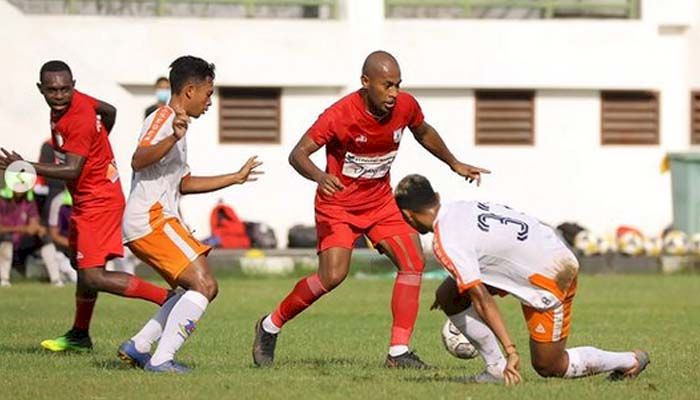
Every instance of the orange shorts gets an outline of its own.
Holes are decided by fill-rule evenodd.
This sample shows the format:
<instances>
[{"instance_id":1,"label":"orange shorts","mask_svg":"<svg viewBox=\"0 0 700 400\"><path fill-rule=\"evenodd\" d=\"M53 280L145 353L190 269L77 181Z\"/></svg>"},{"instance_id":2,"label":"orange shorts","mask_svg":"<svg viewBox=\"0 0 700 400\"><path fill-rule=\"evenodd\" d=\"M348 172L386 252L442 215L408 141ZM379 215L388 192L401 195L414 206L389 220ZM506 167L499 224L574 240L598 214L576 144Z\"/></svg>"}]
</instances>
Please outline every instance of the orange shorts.
<instances>
[{"instance_id":1,"label":"orange shorts","mask_svg":"<svg viewBox=\"0 0 700 400\"><path fill-rule=\"evenodd\" d=\"M538 310L528 306L522 305L523 312L530 334L531 339L537 342L545 343L556 342L567 338L569 334L572 310L573 299L576 293L577 279L574 279L566 293L564 301L557 307L543 311Z\"/></svg>"},{"instance_id":2,"label":"orange shorts","mask_svg":"<svg viewBox=\"0 0 700 400\"><path fill-rule=\"evenodd\" d=\"M156 270L172 287L176 287L178 278L188 265L201 255L209 252L212 248L203 244L193 237L189 231L183 227L179 220L175 218L170 218L165 220L163 224L153 229L150 234L130 242L126 244L133 254Z\"/></svg>"}]
</instances>

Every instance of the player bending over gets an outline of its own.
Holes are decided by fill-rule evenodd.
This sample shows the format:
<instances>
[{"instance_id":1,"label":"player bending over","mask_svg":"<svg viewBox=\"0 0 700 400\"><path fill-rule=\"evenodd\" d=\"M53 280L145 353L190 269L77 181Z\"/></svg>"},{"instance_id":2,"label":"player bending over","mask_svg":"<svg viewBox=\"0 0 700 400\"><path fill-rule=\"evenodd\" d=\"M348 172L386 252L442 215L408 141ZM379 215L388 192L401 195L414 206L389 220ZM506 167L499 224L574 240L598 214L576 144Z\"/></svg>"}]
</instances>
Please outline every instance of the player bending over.
<instances>
[{"instance_id":1,"label":"player bending over","mask_svg":"<svg viewBox=\"0 0 700 400\"><path fill-rule=\"evenodd\" d=\"M434 307L439 307L478 350L486 365L485 372L470 378L477 382L492 382L515 384L520 383L519 358L515 345L511 340L492 294L513 295L520 301L530 334L530 349L533 368L543 377L574 378L609 372L612 379L635 378L649 365L649 355L640 349L629 352L610 352L591 347L566 348L566 340L569 333L573 299L576 293L578 262L574 254L565 246L552 229L532 217L497 204L472 201L442 202L426 178L419 175L410 175L401 180L393 194L406 221L422 234L434 232L433 250L436 257L450 275L437 289ZM507 355L502 354L499 343Z\"/></svg>"}]
</instances>

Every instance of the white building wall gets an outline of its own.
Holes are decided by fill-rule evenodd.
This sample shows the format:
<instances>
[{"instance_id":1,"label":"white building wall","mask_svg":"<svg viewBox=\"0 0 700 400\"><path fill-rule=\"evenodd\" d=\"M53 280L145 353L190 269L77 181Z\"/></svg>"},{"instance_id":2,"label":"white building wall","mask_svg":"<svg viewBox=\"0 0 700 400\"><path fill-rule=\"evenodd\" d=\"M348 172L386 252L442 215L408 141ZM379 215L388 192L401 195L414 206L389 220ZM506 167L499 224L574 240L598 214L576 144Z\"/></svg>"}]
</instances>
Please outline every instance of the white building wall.
<instances>
[{"instance_id":1,"label":"white building wall","mask_svg":"<svg viewBox=\"0 0 700 400\"><path fill-rule=\"evenodd\" d=\"M428 175L445 197L492 199L512 205L554 224L571 219L598 231L609 231L621 224L632 224L654 234L671 221L670 177L659 173L659 165L665 152L689 149L689 90L700 88L700 14L694 0L644 1L642 21L604 20L384 20L381 0L342 2L341 19L334 21L290 20L162 19L64 16L23 16L5 2L0 2L0 52L12 61L0 63L7 95L0 97L0 144L35 159L40 142L48 136L48 109L34 86L41 63L54 57L66 60L72 67L80 89L117 105L120 113L111 139L128 191L129 161L140 128L143 109L151 102L151 93L140 88L150 85L157 76L167 74L167 64L181 54L199 55L217 64L217 85L283 87L281 144L218 144L218 98L208 114L196 121L188 134L191 166L196 173L213 174L237 169L249 155L258 154L264 161L265 176L255 183L210 194L187 197L183 203L184 216L200 237L208 234L208 212L220 197L233 204L244 219L270 222L284 243L287 228L296 223L313 223L313 184L300 177L287 165L287 153L319 113L339 97L359 87L359 69L366 53L379 47L395 54L401 63L405 87L417 96L430 123L437 127L452 150L464 161L493 169L479 189L466 184L426 152L407 135L393 172L394 183L405 174L418 171ZM474 88L519 88L537 90L535 146L474 146ZM657 146L600 146L600 89L642 89L659 91L661 102L661 144ZM321 153L314 158L323 164Z\"/></svg>"}]
</instances>

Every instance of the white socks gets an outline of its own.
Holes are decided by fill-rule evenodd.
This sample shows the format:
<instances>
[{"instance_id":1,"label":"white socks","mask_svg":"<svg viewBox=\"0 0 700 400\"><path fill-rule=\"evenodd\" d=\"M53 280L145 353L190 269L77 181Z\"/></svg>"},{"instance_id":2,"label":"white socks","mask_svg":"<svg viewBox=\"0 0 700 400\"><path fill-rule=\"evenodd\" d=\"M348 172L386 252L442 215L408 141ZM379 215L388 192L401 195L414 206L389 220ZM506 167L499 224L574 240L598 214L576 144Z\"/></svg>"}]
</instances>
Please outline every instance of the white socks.
<instances>
[{"instance_id":1,"label":"white socks","mask_svg":"<svg viewBox=\"0 0 700 400\"><path fill-rule=\"evenodd\" d=\"M262 323L262 326L265 331L272 334L277 334L280 332L281 328L276 326L272 321L271 317L271 313L264 318L264 319Z\"/></svg>"},{"instance_id":2,"label":"white socks","mask_svg":"<svg viewBox=\"0 0 700 400\"><path fill-rule=\"evenodd\" d=\"M409 351L409 347L406 345L393 345L389 347L389 355L393 357L396 357L406 353Z\"/></svg>"},{"instance_id":3,"label":"white socks","mask_svg":"<svg viewBox=\"0 0 700 400\"><path fill-rule=\"evenodd\" d=\"M208 305L208 299L200 293L192 290L187 290L182 296L172 309L169 314L158 346L150 361L151 365L156 366L173 359L175 354L180 348L195 329L198 321L202 316Z\"/></svg>"},{"instance_id":4,"label":"white socks","mask_svg":"<svg viewBox=\"0 0 700 400\"><path fill-rule=\"evenodd\" d=\"M59 266L57 260L57 252L54 243L50 243L44 245L40 250L40 254L45 265L50 280L52 284L56 284L58 285L62 284L62 280L59 271Z\"/></svg>"},{"instance_id":5,"label":"white socks","mask_svg":"<svg viewBox=\"0 0 700 400\"><path fill-rule=\"evenodd\" d=\"M499 343L495 335L489 327L481 320L473 306L455 315L449 316L450 320L469 341L475 346L489 371L498 371L502 374L507 362L501 351Z\"/></svg>"},{"instance_id":6,"label":"white socks","mask_svg":"<svg viewBox=\"0 0 700 400\"><path fill-rule=\"evenodd\" d=\"M134 342L137 350L143 353L150 352L152 344L160 339L167 319L172 309L184 294L184 292L178 292L167 300L158 311L144 326L136 335L131 338Z\"/></svg>"},{"instance_id":7,"label":"white socks","mask_svg":"<svg viewBox=\"0 0 700 400\"><path fill-rule=\"evenodd\" d=\"M637 362L636 355L632 352L611 352L605 351L592 347L575 347L577 348L566 349L569 359L569 365L565 374L565 378L575 378L613 371L625 371L635 366Z\"/></svg>"},{"instance_id":8,"label":"white socks","mask_svg":"<svg viewBox=\"0 0 700 400\"><path fill-rule=\"evenodd\" d=\"M0 282L9 285L11 265L12 265L13 249L13 243L10 241L0 242Z\"/></svg>"}]
</instances>

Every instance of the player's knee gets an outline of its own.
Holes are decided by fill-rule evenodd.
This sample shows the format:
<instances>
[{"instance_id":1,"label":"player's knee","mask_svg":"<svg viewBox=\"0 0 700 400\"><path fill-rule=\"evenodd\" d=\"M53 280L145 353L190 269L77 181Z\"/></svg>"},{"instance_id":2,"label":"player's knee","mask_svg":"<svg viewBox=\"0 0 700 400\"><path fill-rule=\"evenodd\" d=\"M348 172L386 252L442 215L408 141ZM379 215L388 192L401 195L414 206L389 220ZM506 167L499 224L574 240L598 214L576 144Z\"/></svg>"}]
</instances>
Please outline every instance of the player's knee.
<instances>
[{"instance_id":1,"label":"player's knee","mask_svg":"<svg viewBox=\"0 0 700 400\"><path fill-rule=\"evenodd\" d=\"M199 292L207 298L210 302L214 300L218 294L218 283L212 276L207 276L200 279L195 290Z\"/></svg>"},{"instance_id":2,"label":"player's knee","mask_svg":"<svg viewBox=\"0 0 700 400\"><path fill-rule=\"evenodd\" d=\"M564 375L565 371L566 370L562 371L560 366L556 363L551 362L547 360L539 360L533 357L532 362L532 366L539 375L546 378L553 377L560 377Z\"/></svg>"},{"instance_id":3,"label":"player's knee","mask_svg":"<svg viewBox=\"0 0 700 400\"><path fill-rule=\"evenodd\" d=\"M98 291L103 289L104 283L103 269L94 268L96 269L79 270L79 284L85 289L93 291Z\"/></svg>"},{"instance_id":4,"label":"player's knee","mask_svg":"<svg viewBox=\"0 0 700 400\"><path fill-rule=\"evenodd\" d=\"M329 272L322 277L321 278L321 282L324 288L328 291L332 290L343 282L347 275L347 271L341 271L335 270Z\"/></svg>"}]
</instances>

